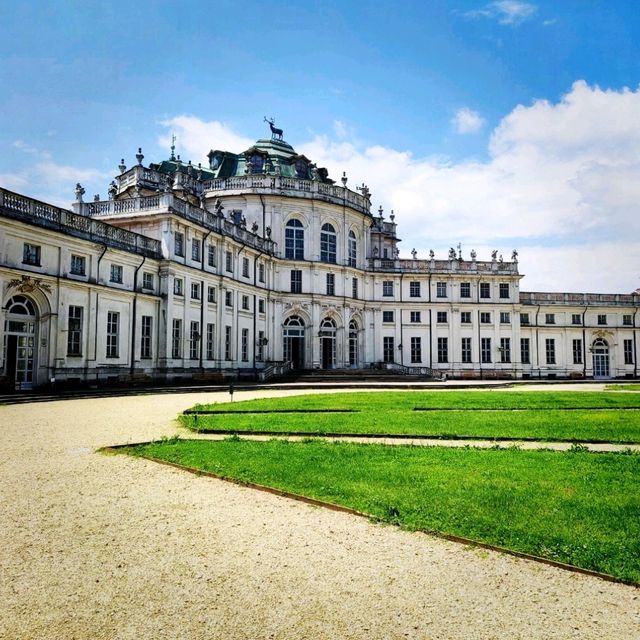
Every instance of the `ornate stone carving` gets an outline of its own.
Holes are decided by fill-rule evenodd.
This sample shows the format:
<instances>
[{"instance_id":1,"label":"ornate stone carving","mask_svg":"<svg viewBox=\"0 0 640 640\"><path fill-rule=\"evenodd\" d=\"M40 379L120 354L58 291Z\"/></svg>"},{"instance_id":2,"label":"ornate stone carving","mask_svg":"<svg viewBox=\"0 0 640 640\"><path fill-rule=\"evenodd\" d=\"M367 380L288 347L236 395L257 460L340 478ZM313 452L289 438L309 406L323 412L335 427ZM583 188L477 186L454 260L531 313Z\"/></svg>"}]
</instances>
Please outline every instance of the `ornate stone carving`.
<instances>
[{"instance_id":1,"label":"ornate stone carving","mask_svg":"<svg viewBox=\"0 0 640 640\"><path fill-rule=\"evenodd\" d=\"M16 288L23 293L31 293L37 290L44 292L51 293L52 291L51 287L48 283L43 282L41 278L33 278L27 275L23 275L21 278L17 278L9 281L7 285L7 289Z\"/></svg>"}]
</instances>

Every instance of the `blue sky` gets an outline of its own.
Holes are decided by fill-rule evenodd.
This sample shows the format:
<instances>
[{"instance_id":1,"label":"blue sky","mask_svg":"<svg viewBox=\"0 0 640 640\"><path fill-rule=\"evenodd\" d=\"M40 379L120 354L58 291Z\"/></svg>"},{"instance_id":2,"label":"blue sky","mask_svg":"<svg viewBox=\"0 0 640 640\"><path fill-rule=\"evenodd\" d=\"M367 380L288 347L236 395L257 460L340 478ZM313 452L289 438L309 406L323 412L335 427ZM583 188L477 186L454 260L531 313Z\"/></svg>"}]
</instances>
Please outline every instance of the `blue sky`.
<instances>
[{"instance_id":1,"label":"blue sky","mask_svg":"<svg viewBox=\"0 0 640 640\"><path fill-rule=\"evenodd\" d=\"M122 156L130 165L138 145L149 162L168 156L167 139L174 130L183 159L203 162L210 147L241 151L243 144L268 134L262 116L274 116L289 142L338 176L346 169L352 184L369 183L375 205L396 211L404 256L415 246L422 257L432 248L442 255L457 242L484 257L494 247L506 256L519 249L524 289L628 292L640 286L637 201L640 178L640 45L640 20L636 1L534 1L326 2L222 2L5 2L0 9L0 114L1 122L0 185L63 205L72 201L75 181L83 182L89 194L104 193Z\"/></svg>"}]
</instances>

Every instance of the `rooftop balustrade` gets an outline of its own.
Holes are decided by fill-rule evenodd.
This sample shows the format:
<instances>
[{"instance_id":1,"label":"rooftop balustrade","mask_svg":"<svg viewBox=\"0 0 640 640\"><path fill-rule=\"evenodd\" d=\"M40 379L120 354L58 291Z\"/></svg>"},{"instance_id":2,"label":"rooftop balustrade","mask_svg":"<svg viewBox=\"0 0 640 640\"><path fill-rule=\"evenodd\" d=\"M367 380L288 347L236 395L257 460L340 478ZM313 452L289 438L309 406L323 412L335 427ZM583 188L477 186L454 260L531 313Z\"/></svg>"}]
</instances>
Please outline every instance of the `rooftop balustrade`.
<instances>
[{"instance_id":1,"label":"rooftop balustrade","mask_svg":"<svg viewBox=\"0 0 640 640\"><path fill-rule=\"evenodd\" d=\"M115 248L131 252L151 258L162 258L161 246L159 241L58 207L0 188L0 213L7 217L21 220L25 222L103 244Z\"/></svg>"},{"instance_id":2,"label":"rooftop balustrade","mask_svg":"<svg viewBox=\"0 0 640 640\"><path fill-rule=\"evenodd\" d=\"M391 259L368 258L369 270L381 272L438 274L465 273L470 275L489 274L519 275L517 262L483 261L466 261L457 259L447 260Z\"/></svg>"},{"instance_id":3,"label":"rooftop balustrade","mask_svg":"<svg viewBox=\"0 0 640 640\"><path fill-rule=\"evenodd\" d=\"M520 303L524 305L554 305L577 306L637 306L640 302L640 295L636 294L605 294L583 293L539 292L520 292Z\"/></svg>"}]
</instances>

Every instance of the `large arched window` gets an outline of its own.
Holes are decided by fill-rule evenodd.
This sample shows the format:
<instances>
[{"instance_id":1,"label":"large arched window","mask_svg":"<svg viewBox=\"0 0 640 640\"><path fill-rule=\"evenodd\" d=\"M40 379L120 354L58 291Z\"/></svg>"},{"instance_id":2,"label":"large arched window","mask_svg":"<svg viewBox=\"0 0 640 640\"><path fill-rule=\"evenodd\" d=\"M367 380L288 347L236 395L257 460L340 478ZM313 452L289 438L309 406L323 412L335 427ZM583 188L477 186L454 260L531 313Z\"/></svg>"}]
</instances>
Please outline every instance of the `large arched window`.
<instances>
[{"instance_id":1,"label":"large arched window","mask_svg":"<svg viewBox=\"0 0 640 640\"><path fill-rule=\"evenodd\" d=\"M336 263L336 248L337 244L336 239L336 233L334 228L330 223L325 223L321 229L321 247L320 257L321 261L331 263Z\"/></svg>"},{"instance_id":2,"label":"large arched window","mask_svg":"<svg viewBox=\"0 0 640 640\"><path fill-rule=\"evenodd\" d=\"M355 234L353 230L350 230L348 238L348 266L356 267L357 257L357 242Z\"/></svg>"},{"instance_id":3,"label":"large arched window","mask_svg":"<svg viewBox=\"0 0 640 640\"><path fill-rule=\"evenodd\" d=\"M304 231L302 223L297 219L291 219L286 223L285 232L285 258L290 259L300 260L304 259Z\"/></svg>"}]
</instances>

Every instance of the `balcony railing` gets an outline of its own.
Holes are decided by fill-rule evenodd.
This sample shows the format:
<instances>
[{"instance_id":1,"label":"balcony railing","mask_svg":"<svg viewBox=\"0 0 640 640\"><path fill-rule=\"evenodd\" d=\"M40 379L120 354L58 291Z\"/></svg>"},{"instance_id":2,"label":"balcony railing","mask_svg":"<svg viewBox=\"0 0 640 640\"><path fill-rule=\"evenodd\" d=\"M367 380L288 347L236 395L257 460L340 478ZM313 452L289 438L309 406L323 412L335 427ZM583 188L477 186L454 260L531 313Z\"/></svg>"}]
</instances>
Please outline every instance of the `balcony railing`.
<instances>
[{"instance_id":1,"label":"balcony railing","mask_svg":"<svg viewBox=\"0 0 640 640\"><path fill-rule=\"evenodd\" d=\"M345 205L362 213L370 215L370 199L344 187L328 184L313 180L308 180L281 176L261 175L248 175L206 180L202 184L205 192L211 197L221 192L230 191L239 191L256 193L273 194L323 200L334 204Z\"/></svg>"},{"instance_id":2,"label":"balcony railing","mask_svg":"<svg viewBox=\"0 0 640 640\"><path fill-rule=\"evenodd\" d=\"M369 269L373 271L384 272L411 273L448 273L457 272L471 275L478 274L497 274L518 275L518 262L482 261L443 260L393 259L368 258Z\"/></svg>"},{"instance_id":3,"label":"balcony railing","mask_svg":"<svg viewBox=\"0 0 640 640\"><path fill-rule=\"evenodd\" d=\"M227 219L219 217L215 214L193 205L179 198L172 193L164 193L155 195L124 199L83 203L76 203L83 215L90 217L115 217L145 215L151 213L173 213L193 222L259 250L267 254L273 255L275 248L275 243L270 239L261 237Z\"/></svg>"},{"instance_id":4,"label":"balcony railing","mask_svg":"<svg viewBox=\"0 0 640 640\"><path fill-rule=\"evenodd\" d=\"M103 244L116 248L153 258L162 258L160 241L96 220L92 219L52 205L0 188L0 212L7 217L19 219L32 224Z\"/></svg>"}]
</instances>

